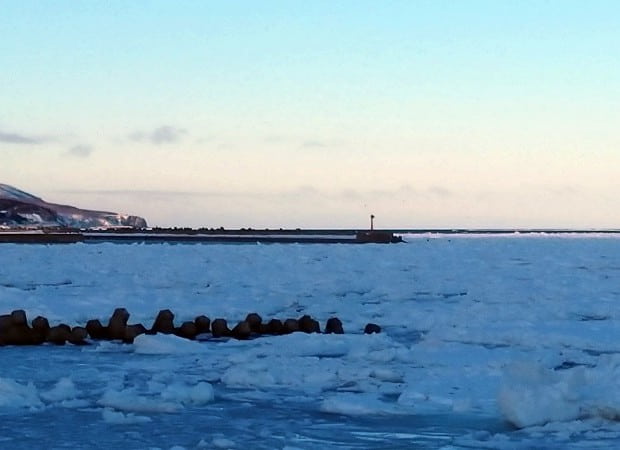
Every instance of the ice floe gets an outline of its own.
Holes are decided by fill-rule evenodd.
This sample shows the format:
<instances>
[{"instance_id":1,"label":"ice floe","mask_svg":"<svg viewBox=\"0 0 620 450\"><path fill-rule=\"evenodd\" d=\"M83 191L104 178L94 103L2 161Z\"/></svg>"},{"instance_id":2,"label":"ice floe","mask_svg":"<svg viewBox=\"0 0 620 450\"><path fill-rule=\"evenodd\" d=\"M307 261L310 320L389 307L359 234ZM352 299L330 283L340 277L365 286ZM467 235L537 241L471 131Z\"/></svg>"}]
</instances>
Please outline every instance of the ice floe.
<instances>
[{"instance_id":1,"label":"ice floe","mask_svg":"<svg viewBox=\"0 0 620 450\"><path fill-rule=\"evenodd\" d=\"M31 415L26 430L31 435L63 425L44 413L59 408L75 420L139 432L134 446L166 448L176 445L194 449L200 441L211 447L241 445L248 433L265 432L265 447L327 448L330 444L353 447L395 443L402 446L536 447L613 446L620 442L620 358L620 313L616 307L620 301L620 239L607 237L551 236L541 236L411 239L411 243L397 246L219 245L139 245L3 246L0 255L0 299L4 312L24 308L30 318L42 313L54 323L82 324L95 317L105 322L115 308L124 307L131 313L130 322L151 325L159 309L172 308L177 324L201 314L226 318L232 323L255 311L265 318L296 318L308 313L322 322L336 315L342 322L345 335L297 334L238 341L224 339L195 342L163 334L139 336L132 345L103 341L88 347L2 348L4 366L0 383L0 407L5 422L21 430L20 416ZM382 334L363 335L363 328L369 321L381 325ZM176 430L185 423L196 429L185 440ZM146 426L162 431L159 437L149 436ZM13 431L7 438L23 440L29 437Z\"/></svg>"}]
</instances>

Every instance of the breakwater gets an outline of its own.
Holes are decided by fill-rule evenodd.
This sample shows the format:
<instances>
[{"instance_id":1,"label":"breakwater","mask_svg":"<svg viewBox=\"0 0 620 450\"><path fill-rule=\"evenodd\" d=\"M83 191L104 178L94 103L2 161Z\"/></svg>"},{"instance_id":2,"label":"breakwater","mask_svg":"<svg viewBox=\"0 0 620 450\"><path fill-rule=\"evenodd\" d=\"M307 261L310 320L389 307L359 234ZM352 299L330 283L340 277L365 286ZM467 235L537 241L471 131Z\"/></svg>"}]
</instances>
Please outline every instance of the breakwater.
<instances>
[{"instance_id":1,"label":"breakwater","mask_svg":"<svg viewBox=\"0 0 620 450\"><path fill-rule=\"evenodd\" d=\"M174 324L175 314L169 309L160 310L150 328L140 323L129 324L130 313L125 308L116 308L105 325L98 319L88 320L85 325L77 325L73 326L63 323L51 326L48 319L39 315L29 323L25 310L15 310L8 314L0 315L0 345L39 345L47 343L58 345L72 344L77 345L87 345L96 340L114 340L128 344L133 343L134 339L143 334L171 334L190 340L209 340L223 338L231 338L241 340L253 339L262 336L280 336L297 332L310 333L344 334L343 324L338 317L327 318L323 330L317 320L308 315L283 320L275 318L266 321L257 313L249 313L245 319L237 323L231 328L225 318L210 319L207 315L197 315L193 321L184 321L178 326ZM368 323L362 331L366 334L380 333L382 328L378 324Z\"/></svg>"},{"instance_id":2,"label":"breakwater","mask_svg":"<svg viewBox=\"0 0 620 450\"><path fill-rule=\"evenodd\" d=\"M43 244L100 243L106 242L117 243L227 243L235 244L278 243L323 244L354 244L377 243L385 244L402 242L402 238L389 231L378 231L346 232L336 231L330 232L286 230L276 231L235 230L227 231L217 230L208 232L187 230L170 230L166 231L152 230L137 230L62 231L33 230L35 231L21 231L0 232L0 243Z\"/></svg>"}]
</instances>

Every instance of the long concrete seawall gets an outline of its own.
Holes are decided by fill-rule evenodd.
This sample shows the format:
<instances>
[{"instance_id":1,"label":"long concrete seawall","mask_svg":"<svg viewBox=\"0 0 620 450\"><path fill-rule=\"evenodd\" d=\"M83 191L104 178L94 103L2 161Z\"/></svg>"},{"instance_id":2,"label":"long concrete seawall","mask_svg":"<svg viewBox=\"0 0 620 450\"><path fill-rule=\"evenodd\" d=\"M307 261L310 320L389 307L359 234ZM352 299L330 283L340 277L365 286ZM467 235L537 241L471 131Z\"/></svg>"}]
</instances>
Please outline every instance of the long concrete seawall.
<instances>
[{"instance_id":1,"label":"long concrete seawall","mask_svg":"<svg viewBox=\"0 0 620 450\"><path fill-rule=\"evenodd\" d=\"M256 234L250 232L217 234L211 233L187 233L107 232L0 232L0 243L43 244L99 243L107 242L116 243L226 243L237 244L276 243L331 244L393 243L402 241L390 232L375 232L371 234L367 232L348 234L327 234L322 233L306 234L302 232L297 234L276 232L271 234L263 232Z\"/></svg>"}]
</instances>

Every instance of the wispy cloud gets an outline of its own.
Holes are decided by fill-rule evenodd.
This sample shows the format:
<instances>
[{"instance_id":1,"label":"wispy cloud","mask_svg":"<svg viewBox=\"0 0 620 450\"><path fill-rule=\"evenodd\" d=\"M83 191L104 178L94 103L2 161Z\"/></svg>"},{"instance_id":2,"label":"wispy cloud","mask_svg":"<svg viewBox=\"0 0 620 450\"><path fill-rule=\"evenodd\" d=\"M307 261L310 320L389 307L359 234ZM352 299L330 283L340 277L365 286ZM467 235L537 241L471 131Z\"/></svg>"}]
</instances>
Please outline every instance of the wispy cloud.
<instances>
[{"instance_id":1,"label":"wispy cloud","mask_svg":"<svg viewBox=\"0 0 620 450\"><path fill-rule=\"evenodd\" d=\"M0 143L6 143L24 145L38 145L50 141L50 138L44 137L11 132L1 131L0 129Z\"/></svg>"},{"instance_id":2,"label":"wispy cloud","mask_svg":"<svg viewBox=\"0 0 620 450\"><path fill-rule=\"evenodd\" d=\"M86 145L80 144L82 145L76 145L70 148L66 153L66 155L79 158L85 158L89 157L92 153L94 149L91 145Z\"/></svg>"},{"instance_id":3,"label":"wispy cloud","mask_svg":"<svg viewBox=\"0 0 620 450\"><path fill-rule=\"evenodd\" d=\"M168 125L164 125L147 132L139 131L132 133L128 136L130 140L137 142L149 142L156 145L162 145L175 143L181 140L188 132L184 129L183 129Z\"/></svg>"}]
</instances>

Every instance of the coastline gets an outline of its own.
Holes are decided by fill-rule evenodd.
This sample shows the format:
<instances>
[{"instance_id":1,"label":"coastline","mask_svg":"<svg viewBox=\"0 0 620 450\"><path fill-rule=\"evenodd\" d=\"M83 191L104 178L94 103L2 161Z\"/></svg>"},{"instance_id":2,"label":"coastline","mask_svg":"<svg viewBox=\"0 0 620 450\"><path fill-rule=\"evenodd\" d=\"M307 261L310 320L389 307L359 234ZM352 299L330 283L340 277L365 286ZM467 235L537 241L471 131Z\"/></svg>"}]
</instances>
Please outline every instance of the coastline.
<instances>
[{"instance_id":1,"label":"coastline","mask_svg":"<svg viewBox=\"0 0 620 450\"><path fill-rule=\"evenodd\" d=\"M263 243L332 244L396 243L403 242L403 238L411 239L434 238L445 236L458 237L499 237L574 236L579 237L620 236L620 229L467 229L463 228L449 229L392 229L368 231L361 231L349 229L269 229L257 230L249 228L235 229L222 229L157 228L147 229L119 228L101 229L68 229L48 228L14 229L0 229L0 243L17 244L52 244L101 243L105 242L130 244L135 243L176 243L193 244L197 243L212 244L259 244Z\"/></svg>"}]
</instances>

